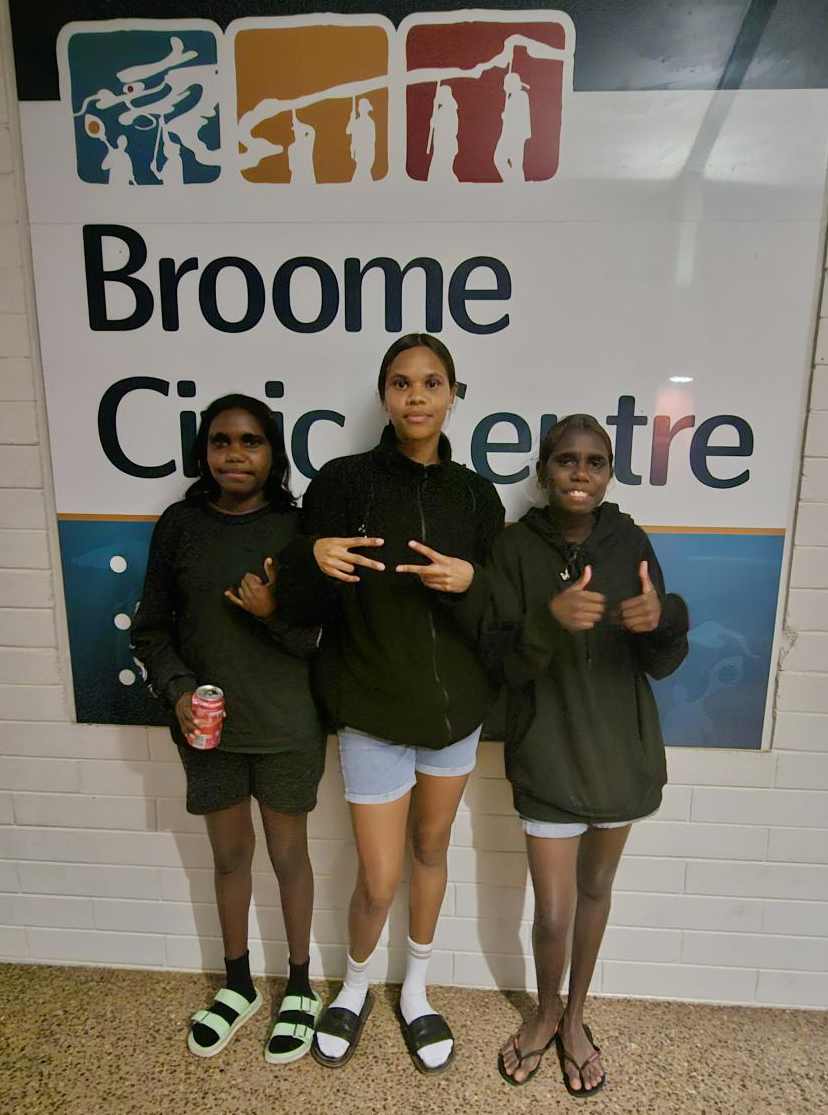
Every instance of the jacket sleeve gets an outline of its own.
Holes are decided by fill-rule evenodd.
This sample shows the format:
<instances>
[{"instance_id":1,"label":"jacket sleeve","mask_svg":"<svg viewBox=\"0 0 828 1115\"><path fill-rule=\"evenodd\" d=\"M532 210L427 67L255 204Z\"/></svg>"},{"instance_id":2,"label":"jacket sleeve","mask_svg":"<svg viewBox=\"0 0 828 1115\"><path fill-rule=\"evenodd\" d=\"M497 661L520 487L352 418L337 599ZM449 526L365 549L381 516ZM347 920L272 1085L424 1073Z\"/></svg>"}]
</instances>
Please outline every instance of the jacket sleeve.
<instances>
[{"instance_id":1,"label":"jacket sleeve","mask_svg":"<svg viewBox=\"0 0 828 1115\"><path fill-rule=\"evenodd\" d=\"M131 627L131 648L135 656L144 666L151 691L173 708L181 695L196 688L198 683L193 671L181 658L178 646L176 618L176 595L174 581L176 530L173 512L169 508L158 521L153 532L143 590Z\"/></svg>"},{"instance_id":2,"label":"jacket sleeve","mask_svg":"<svg viewBox=\"0 0 828 1115\"><path fill-rule=\"evenodd\" d=\"M643 634L631 635L641 669L658 681L672 674L681 664L688 652L688 641L689 617L686 603L680 595L666 592L663 574L648 537L642 531L642 550L638 561L647 560L650 579L660 598L662 610L659 625L654 631Z\"/></svg>"},{"instance_id":3,"label":"jacket sleeve","mask_svg":"<svg viewBox=\"0 0 828 1115\"><path fill-rule=\"evenodd\" d=\"M314 558L313 545L319 537L347 537L347 513L345 483L336 462L330 462L323 467L309 486L303 498L300 523L303 534L294 539L280 555L280 566L276 584L277 614L281 622L294 627L318 627L333 615L338 604L341 583L323 574Z\"/></svg>"},{"instance_id":4,"label":"jacket sleeve","mask_svg":"<svg viewBox=\"0 0 828 1115\"><path fill-rule=\"evenodd\" d=\"M479 645L485 666L495 680L514 686L536 679L546 671L568 634L556 621L546 599L533 601L527 593L519 551L511 539L508 528L495 540L486 570L490 591L489 603L480 626Z\"/></svg>"}]
</instances>

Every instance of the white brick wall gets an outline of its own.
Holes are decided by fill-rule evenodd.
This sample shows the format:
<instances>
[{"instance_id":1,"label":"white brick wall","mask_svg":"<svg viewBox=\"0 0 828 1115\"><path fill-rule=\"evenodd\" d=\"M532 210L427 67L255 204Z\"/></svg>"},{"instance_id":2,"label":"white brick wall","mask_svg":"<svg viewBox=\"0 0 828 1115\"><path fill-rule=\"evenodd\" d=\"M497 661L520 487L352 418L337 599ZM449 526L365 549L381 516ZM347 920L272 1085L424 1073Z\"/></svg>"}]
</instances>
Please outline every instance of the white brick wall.
<instances>
[{"instance_id":1,"label":"white brick wall","mask_svg":"<svg viewBox=\"0 0 828 1115\"><path fill-rule=\"evenodd\" d=\"M209 850L201 823L183 808L183 778L166 733L156 729L82 726L72 723L60 586L35 334L31 317L31 282L5 0L0 3L0 643L0 957L14 960L180 968L219 968L223 951L213 901ZM637 826L619 872L616 899L592 989L600 993L823 1008L828 1002L828 376L828 302L823 299L786 620L794 640L780 668L773 749L763 754L679 749L669 752L670 783L660 817ZM458 817L450 856L451 874L431 974L434 981L472 986L534 986L530 949L532 907L521 834L513 812L499 745L486 745ZM336 756L332 751L311 827L311 852L317 874L313 969L337 977L344 965L347 904L355 860ZM256 970L282 971L285 961L284 926L261 840L255 862L251 953ZM376 978L401 978L406 894L400 894L372 967Z\"/></svg>"}]
</instances>

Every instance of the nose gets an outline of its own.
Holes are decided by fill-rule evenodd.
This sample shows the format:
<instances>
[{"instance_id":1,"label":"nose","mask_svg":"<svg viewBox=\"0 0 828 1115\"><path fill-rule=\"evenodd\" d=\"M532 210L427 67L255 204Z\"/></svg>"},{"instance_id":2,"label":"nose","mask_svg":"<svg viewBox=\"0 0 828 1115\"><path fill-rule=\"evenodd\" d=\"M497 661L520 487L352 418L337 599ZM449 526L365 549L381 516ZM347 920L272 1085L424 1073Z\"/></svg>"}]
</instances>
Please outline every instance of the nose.
<instances>
[{"instance_id":1,"label":"nose","mask_svg":"<svg viewBox=\"0 0 828 1115\"><path fill-rule=\"evenodd\" d=\"M580 481L588 480L588 473L585 462L576 459L573 465L570 479Z\"/></svg>"},{"instance_id":2,"label":"nose","mask_svg":"<svg viewBox=\"0 0 828 1115\"><path fill-rule=\"evenodd\" d=\"M409 404L416 402L422 402L425 397L423 386L415 382L410 385L408 395L408 400Z\"/></svg>"}]
</instances>

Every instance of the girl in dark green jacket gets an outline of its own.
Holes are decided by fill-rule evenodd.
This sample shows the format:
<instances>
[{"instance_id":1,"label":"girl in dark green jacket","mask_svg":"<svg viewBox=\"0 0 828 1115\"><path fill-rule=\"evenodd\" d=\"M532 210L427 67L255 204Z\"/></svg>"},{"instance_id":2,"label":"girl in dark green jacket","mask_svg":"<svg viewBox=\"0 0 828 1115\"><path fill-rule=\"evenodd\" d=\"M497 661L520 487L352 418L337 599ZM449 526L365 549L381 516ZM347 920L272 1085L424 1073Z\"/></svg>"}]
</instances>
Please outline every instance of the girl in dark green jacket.
<instances>
[{"instance_id":1,"label":"girl in dark green jacket","mask_svg":"<svg viewBox=\"0 0 828 1115\"><path fill-rule=\"evenodd\" d=\"M676 669L687 653L687 609L680 597L665 593L661 571L646 534L613 504L601 503L612 474L612 447L607 433L591 415L572 415L553 426L542 443L536 472L549 506L533 509L494 543L489 574L493 594L483 633L484 656L492 673L509 687L505 759L516 808L522 817L536 902L533 935L539 1002L537 1014L506 1042L499 1054L499 1071L511 1084L524 1084L538 1069L543 1052L555 1041L570 1094L595 1093L606 1080L597 1050L583 1021L583 1008L608 917L614 876L632 823L657 811L667 771L657 709L646 674L660 679ZM566 963L566 941L573 929L569 991L565 1009L559 994Z\"/></svg>"}]
</instances>

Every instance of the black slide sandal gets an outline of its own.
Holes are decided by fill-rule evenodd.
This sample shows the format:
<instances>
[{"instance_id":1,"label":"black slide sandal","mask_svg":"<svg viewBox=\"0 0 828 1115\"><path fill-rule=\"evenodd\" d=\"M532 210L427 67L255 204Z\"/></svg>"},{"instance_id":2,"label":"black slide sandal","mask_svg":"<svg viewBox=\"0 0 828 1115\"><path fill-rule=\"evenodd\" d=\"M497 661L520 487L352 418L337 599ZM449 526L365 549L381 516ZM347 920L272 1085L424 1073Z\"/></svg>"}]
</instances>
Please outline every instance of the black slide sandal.
<instances>
[{"instance_id":1,"label":"black slide sandal","mask_svg":"<svg viewBox=\"0 0 828 1115\"><path fill-rule=\"evenodd\" d=\"M456 1043L453 1033L442 1015L436 1013L423 1015L413 1020L410 1024L406 1022L397 1003L396 1013L407 1048L413 1062L418 1071L425 1075L436 1075L445 1071L453 1061L456 1049ZM434 1067L426 1065L419 1055L419 1051L429 1045L448 1040L453 1042L450 1054L444 1062Z\"/></svg>"},{"instance_id":2,"label":"black slide sandal","mask_svg":"<svg viewBox=\"0 0 828 1115\"><path fill-rule=\"evenodd\" d=\"M311 1054L318 1063L327 1067L339 1067L347 1063L353 1055L359 1042L362 1030L374 1004L374 996L369 989L359 1015L344 1008L333 1006L326 1008L318 1023L311 1048ZM339 1058L328 1058L318 1046L318 1037L320 1033L340 1038L349 1043L346 1052Z\"/></svg>"}]
</instances>

